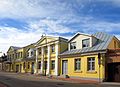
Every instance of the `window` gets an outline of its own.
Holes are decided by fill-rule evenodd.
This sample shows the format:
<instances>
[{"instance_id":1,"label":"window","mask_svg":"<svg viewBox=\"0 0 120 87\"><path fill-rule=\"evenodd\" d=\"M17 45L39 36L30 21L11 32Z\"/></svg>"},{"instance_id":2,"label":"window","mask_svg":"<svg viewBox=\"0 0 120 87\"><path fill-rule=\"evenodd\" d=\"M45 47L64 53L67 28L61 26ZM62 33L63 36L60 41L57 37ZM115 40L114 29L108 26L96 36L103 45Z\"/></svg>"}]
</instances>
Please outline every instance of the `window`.
<instances>
[{"instance_id":1,"label":"window","mask_svg":"<svg viewBox=\"0 0 120 87\"><path fill-rule=\"evenodd\" d=\"M33 56L34 52L32 50L31 52L31 56Z\"/></svg>"},{"instance_id":2,"label":"window","mask_svg":"<svg viewBox=\"0 0 120 87\"><path fill-rule=\"evenodd\" d=\"M52 45L51 48L52 53L56 52L55 51L55 45Z\"/></svg>"},{"instance_id":3,"label":"window","mask_svg":"<svg viewBox=\"0 0 120 87\"><path fill-rule=\"evenodd\" d=\"M82 40L82 48L89 47L90 45L90 39L86 39Z\"/></svg>"},{"instance_id":4,"label":"window","mask_svg":"<svg viewBox=\"0 0 120 87\"><path fill-rule=\"evenodd\" d=\"M55 61L53 61L55 60L51 61L51 69L54 70L55 68Z\"/></svg>"},{"instance_id":5,"label":"window","mask_svg":"<svg viewBox=\"0 0 120 87\"><path fill-rule=\"evenodd\" d=\"M20 58L20 51L18 54L18 58Z\"/></svg>"},{"instance_id":6,"label":"window","mask_svg":"<svg viewBox=\"0 0 120 87\"><path fill-rule=\"evenodd\" d=\"M13 55L13 60L14 58L14 53Z\"/></svg>"},{"instance_id":7,"label":"window","mask_svg":"<svg viewBox=\"0 0 120 87\"><path fill-rule=\"evenodd\" d=\"M17 53L15 54L16 56L17 59Z\"/></svg>"},{"instance_id":8,"label":"window","mask_svg":"<svg viewBox=\"0 0 120 87\"><path fill-rule=\"evenodd\" d=\"M48 51L47 47L45 47L45 48L45 52L47 55Z\"/></svg>"},{"instance_id":9,"label":"window","mask_svg":"<svg viewBox=\"0 0 120 87\"><path fill-rule=\"evenodd\" d=\"M44 61L44 69L47 69L47 61Z\"/></svg>"},{"instance_id":10,"label":"window","mask_svg":"<svg viewBox=\"0 0 120 87\"><path fill-rule=\"evenodd\" d=\"M22 51L21 53L21 59L22 57Z\"/></svg>"},{"instance_id":11,"label":"window","mask_svg":"<svg viewBox=\"0 0 120 87\"><path fill-rule=\"evenodd\" d=\"M10 62L11 60L11 54L9 60Z\"/></svg>"},{"instance_id":12,"label":"window","mask_svg":"<svg viewBox=\"0 0 120 87\"><path fill-rule=\"evenodd\" d=\"M115 40L114 43L114 48L116 48L117 44Z\"/></svg>"},{"instance_id":13,"label":"window","mask_svg":"<svg viewBox=\"0 0 120 87\"><path fill-rule=\"evenodd\" d=\"M28 62L28 69L30 69L30 62Z\"/></svg>"},{"instance_id":14,"label":"window","mask_svg":"<svg viewBox=\"0 0 120 87\"><path fill-rule=\"evenodd\" d=\"M75 59L75 70L80 70L81 68L81 59Z\"/></svg>"},{"instance_id":15,"label":"window","mask_svg":"<svg viewBox=\"0 0 120 87\"><path fill-rule=\"evenodd\" d=\"M14 70L14 64L12 64L12 70Z\"/></svg>"},{"instance_id":16,"label":"window","mask_svg":"<svg viewBox=\"0 0 120 87\"><path fill-rule=\"evenodd\" d=\"M25 61L23 64L23 69L25 69Z\"/></svg>"},{"instance_id":17,"label":"window","mask_svg":"<svg viewBox=\"0 0 120 87\"><path fill-rule=\"evenodd\" d=\"M70 49L76 49L76 42L72 42L71 44L70 42Z\"/></svg>"},{"instance_id":18,"label":"window","mask_svg":"<svg viewBox=\"0 0 120 87\"><path fill-rule=\"evenodd\" d=\"M87 70L90 71L94 71L95 69L95 58L93 57L89 58L87 60L87 68L88 66Z\"/></svg>"},{"instance_id":19,"label":"window","mask_svg":"<svg viewBox=\"0 0 120 87\"><path fill-rule=\"evenodd\" d=\"M41 49L38 50L39 55L41 55Z\"/></svg>"},{"instance_id":20,"label":"window","mask_svg":"<svg viewBox=\"0 0 120 87\"><path fill-rule=\"evenodd\" d=\"M41 61L39 61L38 64L38 69L41 69Z\"/></svg>"}]
</instances>

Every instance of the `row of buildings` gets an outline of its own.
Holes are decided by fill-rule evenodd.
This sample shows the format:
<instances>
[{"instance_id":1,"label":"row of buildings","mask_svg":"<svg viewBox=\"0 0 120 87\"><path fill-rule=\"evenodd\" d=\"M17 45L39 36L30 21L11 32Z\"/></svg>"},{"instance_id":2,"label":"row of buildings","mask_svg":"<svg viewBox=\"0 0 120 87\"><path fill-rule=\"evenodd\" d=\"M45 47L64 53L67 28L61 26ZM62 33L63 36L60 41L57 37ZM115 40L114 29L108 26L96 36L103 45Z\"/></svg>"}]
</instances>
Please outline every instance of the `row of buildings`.
<instances>
[{"instance_id":1,"label":"row of buildings","mask_svg":"<svg viewBox=\"0 0 120 87\"><path fill-rule=\"evenodd\" d=\"M114 49L119 49L120 47L120 42L115 36L101 32L97 32L97 33L91 35L87 34L79 33L75 34L72 38L68 40L68 39L61 37L42 36L36 43L31 44L27 46L21 47L10 46L10 47L7 52L7 61L4 62L4 70L7 71L23 73L39 74L44 75L63 76L67 76L75 78L88 79L98 80L105 81L109 80L110 81L120 81L120 78L115 79L117 78L115 76L118 75L117 77L120 75L120 70L118 74L114 73L112 74L110 70L111 70L110 67L116 66L116 67L120 66L120 58L111 58L109 50Z\"/></svg>"}]
</instances>

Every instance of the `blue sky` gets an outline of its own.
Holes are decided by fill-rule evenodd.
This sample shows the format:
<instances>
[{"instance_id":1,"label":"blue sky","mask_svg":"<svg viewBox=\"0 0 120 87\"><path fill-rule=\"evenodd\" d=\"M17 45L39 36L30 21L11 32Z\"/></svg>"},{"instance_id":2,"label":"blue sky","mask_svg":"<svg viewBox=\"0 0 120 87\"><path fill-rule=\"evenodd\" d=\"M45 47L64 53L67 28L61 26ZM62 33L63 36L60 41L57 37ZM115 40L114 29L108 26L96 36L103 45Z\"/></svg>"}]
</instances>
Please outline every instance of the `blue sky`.
<instances>
[{"instance_id":1,"label":"blue sky","mask_svg":"<svg viewBox=\"0 0 120 87\"><path fill-rule=\"evenodd\" d=\"M56 36L62 36L68 38L72 36L77 32L79 32L91 34L97 32L106 32L110 34L113 34L120 38L120 0L18 0L0 0L0 49L1 51L6 52L10 45L11 46L24 46L28 44L33 43L40 39L42 33L46 33L47 35Z\"/></svg>"}]
</instances>

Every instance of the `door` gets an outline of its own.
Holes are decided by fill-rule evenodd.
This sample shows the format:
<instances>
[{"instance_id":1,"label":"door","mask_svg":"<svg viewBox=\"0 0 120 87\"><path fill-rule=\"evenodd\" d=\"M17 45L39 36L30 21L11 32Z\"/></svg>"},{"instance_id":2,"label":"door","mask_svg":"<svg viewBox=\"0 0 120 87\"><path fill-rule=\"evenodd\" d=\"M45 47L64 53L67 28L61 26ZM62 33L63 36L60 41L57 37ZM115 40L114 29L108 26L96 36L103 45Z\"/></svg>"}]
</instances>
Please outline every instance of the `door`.
<instances>
[{"instance_id":1,"label":"door","mask_svg":"<svg viewBox=\"0 0 120 87\"><path fill-rule=\"evenodd\" d=\"M20 64L20 73L22 70L22 64Z\"/></svg>"},{"instance_id":2,"label":"door","mask_svg":"<svg viewBox=\"0 0 120 87\"><path fill-rule=\"evenodd\" d=\"M109 63L108 66L108 81L113 82L120 82L120 63Z\"/></svg>"},{"instance_id":3,"label":"door","mask_svg":"<svg viewBox=\"0 0 120 87\"><path fill-rule=\"evenodd\" d=\"M68 73L68 61L67 60L63 60L62 63L62 73L63 75L67 75Z\"/></svg>"},{"instance_id":4,"label":"door","mask_svg":"<svg viewBox=\"0 0 120 87\"><path fill-rule=\"evenodd\" d=\"M16 65L16 73L19 72L19 65Z\"/></svg>"},{"instance_id":5,"label":"door","mask_svg":"<svg viewBox=\"0 0 120 87\"><path fill-rule=\"evenodd\" d=\"M31 73L32 74L34 74L34 62L32 62Z\"/></svg>"}]
</instances>

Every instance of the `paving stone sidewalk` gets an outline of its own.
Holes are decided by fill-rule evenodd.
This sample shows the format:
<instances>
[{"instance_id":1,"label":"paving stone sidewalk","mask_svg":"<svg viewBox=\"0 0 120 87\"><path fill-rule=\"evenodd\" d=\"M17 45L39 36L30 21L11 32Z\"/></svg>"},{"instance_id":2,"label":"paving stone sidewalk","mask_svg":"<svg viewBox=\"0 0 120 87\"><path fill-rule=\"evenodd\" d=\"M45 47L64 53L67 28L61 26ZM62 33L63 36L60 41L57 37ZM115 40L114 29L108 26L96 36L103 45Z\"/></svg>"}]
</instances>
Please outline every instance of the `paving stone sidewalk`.
<instances>
[{"instance_id":1,"label":"paving stone sidewalk","mask_svg":"<svg viewBox=\"0 0 120 87\"><path fill-rule=\"evenodd\" d=\"M0 82L0 87L8 87L6 85Z\"/></svg>"}]
</instances>

